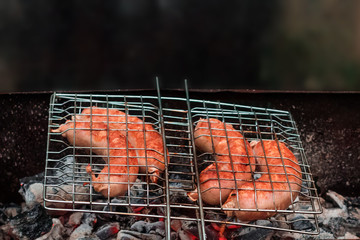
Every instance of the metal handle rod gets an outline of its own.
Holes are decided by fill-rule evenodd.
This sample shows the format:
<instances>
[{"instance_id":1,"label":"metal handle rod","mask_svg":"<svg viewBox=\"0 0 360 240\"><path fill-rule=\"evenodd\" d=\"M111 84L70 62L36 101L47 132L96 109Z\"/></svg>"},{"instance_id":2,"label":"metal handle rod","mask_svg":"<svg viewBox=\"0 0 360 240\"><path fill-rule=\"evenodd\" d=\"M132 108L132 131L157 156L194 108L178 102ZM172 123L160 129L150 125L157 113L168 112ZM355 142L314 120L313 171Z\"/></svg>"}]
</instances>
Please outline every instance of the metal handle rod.
<instances>
[{"instance_id":1,"label":"metal handle rod","mask_svg":"<svg viewBox=\"0 0 360 240\"><path fill-rule=\"evenodd\" d=\"M159 116L160 120L161 130L163 141L164 151L165 171L165 182L166 202L166 229L165 227L166 235L166 239L171 239L171 221L170 214L171 216L170 210L171 212L170 205L170 192L169 187L170 189L169 182L168 161L167 156L168 158L166 143L166 138L164 122L164 118L163 113L161 96L158 77L157 79L156 77L157 92L158 96L159 108Z\"/></svg>"},{"instance_id":2,"label":"metal handle rod","mask_svg":"<svg viewBox=\"0 0 360 240\"><path fill-rule=\"evenodd\" d=\"M200 182L198 166L197 159L194 136L193 128L193 124L191 114L191 109L188 89L187 80L185 80L185 87L187 103L188 112L187 117L188 115L188 120L190 127L189 126L190 131L191 139L192 144L193 156L195 171L197 185L198 195L199 212L200 216L201 228L201 234L199 234L200 239L206 239L205 227L204 216L203 205L201 195Z\"/></svg>"}]
</instances>

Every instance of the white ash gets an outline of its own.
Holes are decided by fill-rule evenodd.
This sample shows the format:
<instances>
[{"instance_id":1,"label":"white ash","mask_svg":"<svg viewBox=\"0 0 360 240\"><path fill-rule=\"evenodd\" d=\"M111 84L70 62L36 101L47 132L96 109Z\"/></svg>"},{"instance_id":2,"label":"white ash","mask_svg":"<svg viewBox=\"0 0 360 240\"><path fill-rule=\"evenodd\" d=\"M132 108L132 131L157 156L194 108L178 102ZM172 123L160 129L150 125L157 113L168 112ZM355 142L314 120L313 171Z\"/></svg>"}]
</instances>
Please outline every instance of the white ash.
<instances>
[{"instance_id":1,"label":"white ash","mask_svg":"<svg viewBox=\"0 0 360 240\"><path fill-rule=\"evenodd\" d=\"M92 236L94 226L97 220L96 219L96 215L94 214L84 213L82 217L81 223L71 234L69 238L69 240L76 240L80 238L88 237Z\"/></svg>"},{"instance_id":2,"label":"white ash","mask_svg":"<svg viewBox=\"0 0 360 240\"><path fill-rule=\"evenodd\" d=\"M85 165L78 166L73 157L69 156L58 162L54 168L48 172L48 177L46 180L46 198L49 200L55 200L55 202L48 202L48 207L72 209L72 205L72 200L79 201L89 201L90 186L84 186L80 183L90 182L90 175L86 172ZM43 204L43 195L44 187L43 183L44 177L44 172L33 176L20 179L21 185L19 192L23 197L29 208L37 204ZM71 202L68 204L66 203L56 202L56 200L63 201L63 200ZM71 193L75 191L75 195ZM75 167L75 177L74 174L74 169Z\"/></svg>"},{"instance_id":3,"label":"white ash","mask_svg":"<svg viewBox=\"0 0 360 240\"><path fill-rule=\"evenodd\" d=\"M356 205L360 198L355 198L352 203L351 198L346 198L335 192L329 191L326 195L327 201L321 197L320 200L323 211L322 213L318 215L319 227L319 235L317 236L297 233L285 232L276 232L275 236L281 239L285 238L304 239L357 239L360 235L360 212ZM298 230L311 230L315 227L314 220L308 219L306 214L294 214L286 216L288 220L293 222L292 227Z\"/></svg>"},{"instance_id":4,"label":"white ash","mask_svg":"<svg viewBox=\"0 0 360 240\"><path fill-rule=\"evenodd\" d=\"M5 224L1 226L1 229L8 234L16 239L35 239L46 233L50 231L52 227L52 221L51 217L47 214L45 210L42 206L38 204L33 206L32 208L20 213L13 217L9 218Z\"/></svg>"},{"instance_id":5,"label":"white ash","mask_svg":"<svg viewBox=\"0 0 360 240\"><path fill-rule=\"evenodd\" d=\"M69 240L79 240L77 239L87 237L91 236L93 229L93 227L84 223L83 223L72 232L69 238Z\"/></svg>"},{"instance_id":6,"label":"white ash","mask_svg":"<svg viewBox=\"0 0 360 240\"><path fill-rule=\"evenodd\" d=\"M360 239L360 238L355 235L348 232L347 231L343 237L339 237L338 239Z\"/></svg>"},{"instance_id":7,"label":"white ash","mask_svg":"<svg viewBox=\"0 0 360 240\"><path fill-rule=\"evenodd\" d=\"M35 205L38 204L42 204L43 200L43 185L44 173L40 173L30 177L27 177L20 179L20 187L19 191L18 191L25 201L25 202L30 208Z\"/></svg>"},{"instance_id":8,"label":"white ash","mask_svg":"<svg viewBox=\"0 0 360 240\"><path fill-rule=\"evenodd\" d=\"M72 205L73 195L75 201L89 201L90 197L89 192L89 187L85 187L80 185L62 185L58 187L57 186L51 187L46 187L46 197L51 200L58 200L59 202L47 202L47 207L54 207L59 208L72 209ZM61 201L68 201L69 203L60 202ZM77 192L75 193L77 194L72 194L73 191ZM76 204L77 207L80 204Z\"/></svg>"},{"instance_id":9,"label":"white ash","mask_svg":"<svg viewBox=\"0 0 360 240\"><path fill-rule=\"evenodd\" d=\"M163 192L161 187L160 187L156 184L149 184L146 182L141 181L140 179L136 179L136 181L130 189L130 202L133 204L146 204L147 194L149 194L149 198L150 202L152 202L156 201L159 197L163 195ZM128 196L123 196L125 197L117 197L120 199L124 199L128 201Z\"/></svg>"},{"instance_id":10,"label":"white ash","mask_svg":"<svg viewBox=\"0 0 360 240\"><path fill-rule=\"evenodd\" d=\"M344 211L348 210L347 209L347 208L344 202L345 200L345 198L341 195L335 192L330 190L326 194L333 202L338 207Z\"/></svg>"},{"instance_id":11,"label":"white ash","mask_svg":"<svg viewBox=\"0 0 360 240\"><path fill-rule=\"evenodd\" d=\"M68 221L68 225L72 226L73 227L80 225L82 218L84 214L83 212L76 212L72 214L71 214Z\"/></svg>"},{"instance_id":12,"label":"white ash","mask_svg":"<svg viewBox=\"0 0 360 240\"><path fill-rule=\"evenodd\" d=\"M35 204L42 204L43 202L43 184L41 183L34 183L30 185L28 189L25 193L25 196L23 196L26 204L27 205L30 207L34 205Z\"/></svg>"},{"instance_id":13,"label":"white ash","mask_svg":"<svg viewBox=\"0 0 360 240\"><path fill-rule=\"evenodd\" d=\"M157 234L163 237L165 237L165 223L161 221L153 222L153 223L142 221L137 221L132 225L130 229L133 231L136 231L142 233Z\"/></svg>"}]
</instances>

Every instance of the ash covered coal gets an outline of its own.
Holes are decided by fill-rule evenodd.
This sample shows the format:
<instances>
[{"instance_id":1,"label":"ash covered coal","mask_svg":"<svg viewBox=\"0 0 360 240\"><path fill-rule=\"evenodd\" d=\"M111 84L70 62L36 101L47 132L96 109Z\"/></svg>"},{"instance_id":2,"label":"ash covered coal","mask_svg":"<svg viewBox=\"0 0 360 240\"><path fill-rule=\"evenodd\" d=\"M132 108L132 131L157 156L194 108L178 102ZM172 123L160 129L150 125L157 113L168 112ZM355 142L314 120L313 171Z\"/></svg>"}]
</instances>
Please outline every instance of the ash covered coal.
<instances>
[{"instance_id":1,"label":"ash covered coal","mask_svg":"<svg viewBox=\"0 0 360 240\"><path fill-rule=\"evenodd\" d=\"M7 225L8 231L10 229L11 235L15 236L21 239L35 239L46 233L50 231L53 223L51 217L47 213L45 209L39 204L37 204L32 208L17 215L9 219L9 223Z\"/></svg>"},{"instance_id":2,"label":"ash covered coal","mask_svg":"<svg viewBox=\"0 0 360 240\"><path fill-rule=\"evenodd\" d=\"M345 197L333 191L328 191L326 194L326 198L319 198L323 209L322 213L318 215L319 229L319 235L315 236L305 234L285 232L276 232L273 237L275 239L282 239L286 238L299 239L360 239L360 197ZM294 214L296 215L288 218L292 223L293 230L298 230L313 231L316 227L314 221L311 221L306 214Z\"/></svg>"}]
</instances>

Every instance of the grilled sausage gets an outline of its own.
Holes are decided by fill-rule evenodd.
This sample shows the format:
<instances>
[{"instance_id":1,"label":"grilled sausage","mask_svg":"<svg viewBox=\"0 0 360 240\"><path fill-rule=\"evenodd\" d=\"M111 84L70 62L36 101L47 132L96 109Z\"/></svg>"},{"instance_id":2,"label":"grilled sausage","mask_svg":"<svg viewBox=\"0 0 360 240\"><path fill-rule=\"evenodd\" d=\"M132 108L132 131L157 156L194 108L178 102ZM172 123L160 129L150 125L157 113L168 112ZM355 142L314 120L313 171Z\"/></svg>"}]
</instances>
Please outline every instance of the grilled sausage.
<instances>
[{"instance_id":1,"label":"grilled sausage","mask_svg":"<svg viewBox=\"0 0 360 240\"><path fill-rule=\"evenodd\" d=\"M135 150L131 149L132 147L130 143L126 143L126 138L118 133L118 136L114 138L110 138L109 147L109 157L104 157L104 159L109 158L108 165L105 166L100 173L96 173L98 176L96 177L95 172L94 174L90 165L86 166L86 171L91 174L92 182L93 187L96 192L100 192L103 196L108 197L123 196L128 190L128 189L136 180L139 169L137 156ZM119 145L121 147L119 150Z\"/></svg>"},{"instance_id":2,"label":"grilled sausage","mask_svg":"<svg viewBox=\"0 0 360 240\"><path fill-rule=\"evenodd\" d=\"M107 125L105 123L101 122L90 121L85 115L79 114L81 115L76 115L76 118L72 117L72 120L68 120L58 128L50 131L56 133L61 133L63 137L69 141L71 145L87 148L92 150L95 154L104 156L108 156L108 139L111 139L119 135L119 134L114 131L108 131ZM105 157L104 159L106 162L107 160Z\"/></svg>"},{"instance_id":3,"label":"grilled sausage","mask_svg":"<svg viewBox=\"0 0 360 240\"><path fill-rule=\"evenodd\" d=\"M119 132L128 139L132 146L136 148L140 168L139 169L140 172L150 174L150 180L156 184L158 178L165 168L165 159L163 139L159 132L154 129L152 125L144 122L138 118L130 115L126 115L124 112L114 109L92 107L83 110L82 114L96 122L101 122L108 125L111 131L117 131Z\"/></svg>"},{"instance_id":4,"label":"grilled sausage","mask_svg":"<svg viewBox=\"0 0 360 240\"><path fill-rule=\"evenodd\" d=\"M115 109L92 107L83 110L81 114L77 115L75 121L78 122L84 121L89 126L87 129L91 128L94 132L97 127L101 129L99 134L104 134L101 130L109 129L110 135L118 132L127 138L131 145L136 148L140 168L140 172L151 174L150 179L152 182L156 182L161 172L163 172L165 168L164 145L161 135L155 130L151 124L145 123L137 117L126 115L125 113ZM75 133L76 137L76 146L90 146L90 141L93 147L93 151L97 154L107 154L107 142L97 138L90 139L90 131L84 131L76 129ZM73 144L74 134L74 130L65 132L63 131L68 128L67 124L73 127L74 118L72 121L68 121L53 132L63 132L63 136L67 138L71 144ZM97 147L102 147L103 149L97 149Z\"/></svg>"},{"instance_id":5,"label":"grilled sausage","mask_svg":"<svg viewBox=\"0 0 360 240\"><path fill-rule=\"evenodd\" d=\"M253 150L258 162L260 169L263 173L261 177L255 181L243 184L238 192L232 191L229 198L223 206L225 208L236 208L245 210L229 211L224 212L229 216L236 216L237 219L244 221L250 221L269 218L276 214L275 210L280 210L287 209L294 201L298 194L301 187L301 169L293 153L286 147L284 143L273 140L265 140L267 141L258 142L254 144ZM260 209L265 210L274 210L269 212L263 211L255 211ZM254 185L256 190L254 190Z\"/></svg>"},{"instance_id":6,"label":"grilled sausage","mask_svg":"<svg viewBox=\"0 0 360 240\"><path fill-rule=\"evenodd\" d=\"M235 130L232 125L220 121L216 119L211 118L209 119L200 119L196 126L194 133L195 141L195 145L202 151L210 153L215 153L215 162L203 170L200 174L200 188L202 200L207 204L214 205L222 204L225 202L232 190L250 180L252 176L250 169L255 167L255 159L247 154L247 150L251 152L251 148L249 144L244 138L239 131ZM195 191L188 194L189 198L196 201L198 198L197 188Z\"/></svg>"},{"instance_id":7,"label":"grilled sausage","mask_svg":"<svg viewBox=\"0 0 360 240\"><path fill-rule=\"evenodd\" d=\"M69 120L57 129L51 131L54 132L61 132L63 137L66 137L72 145L84 147L91 147L92 151L98 155L101 155L103 160L109 164L103 168L98 177L93 173L90 165L86 167L87 172L91 174L95 191L99 192L105 196L110 196L111 197L124 195L128 189L135 181L139 170L136 152L133 148L130 143L126 143L125 137L118 132L114 131L108 131L107 125L102 122L91 121L85 116L80 114L71 121Z\"/></svg>"}]
</instances>

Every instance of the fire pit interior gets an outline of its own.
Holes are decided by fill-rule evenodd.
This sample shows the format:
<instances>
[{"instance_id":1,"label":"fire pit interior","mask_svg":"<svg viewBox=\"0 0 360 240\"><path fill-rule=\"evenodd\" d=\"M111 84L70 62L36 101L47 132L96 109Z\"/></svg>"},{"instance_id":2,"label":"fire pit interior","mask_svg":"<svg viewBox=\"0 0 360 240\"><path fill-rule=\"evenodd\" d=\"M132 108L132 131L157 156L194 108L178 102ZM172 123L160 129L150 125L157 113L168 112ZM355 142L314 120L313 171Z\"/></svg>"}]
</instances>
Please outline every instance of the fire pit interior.
<instances>
[{"instance_id":1,"label":"fire pit interior","mask_svg":"<svg viewBox=\"0 0 360 240\"><path fill-rule=\"evenodd\" d=\"M248 239L317 238L316 234L320 234L319 238L356 238L359 233L359 199L355 197L344 197L334 191L328 191L322 197L318 197L316 187L295 122L289 112L267 108L260 108L229 103L199 100L163 94L160 99L158 95L108 94L66 94L54 93L50 100L46 165L44 173L20 179L20 191L25 203L5 203L0 205L0 238L5 239L202 239ZM194 145L194 129L199 119L214 118L230 124L248 140L274 140L286 143L299 161L302 175L302 186L299 195L286 210L278 209L276 215L268 219L246 222L226 217L223 207L209 205L200 200L192 202L187 195L199 186L199 173L215 161L214 154L200 152ZM117 109L153 125L156 131L160 132L166 144L168 163L166 169L156 183L149 180L150 173L140 173L125 195L114 197L106 197L95 191L86 168L90 163L95 173L107 165L99 157L84 147L74 147L60 134L51 131L92 105L101 108ZM261 174L257 169L252 176L257 179ZM264 208L256 211L266 211Z\"/></svg>"}]
</instances>

